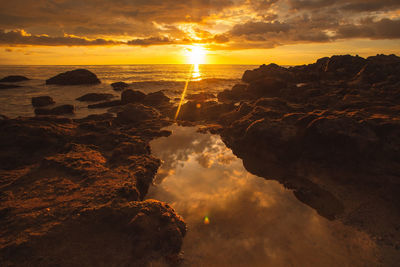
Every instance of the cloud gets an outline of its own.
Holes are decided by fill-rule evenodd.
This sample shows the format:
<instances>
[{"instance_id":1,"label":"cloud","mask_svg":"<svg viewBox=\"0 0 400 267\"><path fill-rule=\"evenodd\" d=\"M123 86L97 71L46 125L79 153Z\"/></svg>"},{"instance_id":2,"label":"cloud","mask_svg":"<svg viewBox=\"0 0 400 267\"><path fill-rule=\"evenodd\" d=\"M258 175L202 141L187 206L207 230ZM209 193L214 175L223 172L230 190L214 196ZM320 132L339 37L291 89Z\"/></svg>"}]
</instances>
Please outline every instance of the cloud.
<instances>
[{"instance_id":1,"label":"cloud","mask_svg":"<svg viewBox=\"0 0 400 267\"><path fill-rule=\"evenodd\" d=\"M193 43L202 43L213 49L234 49L269 48L289 44L320 42L330 42L340 39L362 38L371 39L399 39L398 27L400 0L218 0L117 0L113 1L105 0L40 0L15 0L2 3L0 14L0 45L87 46L95 45L99 46L122 45L141 46L164 45L185 45Z\"/></svg>"}]
</instances>

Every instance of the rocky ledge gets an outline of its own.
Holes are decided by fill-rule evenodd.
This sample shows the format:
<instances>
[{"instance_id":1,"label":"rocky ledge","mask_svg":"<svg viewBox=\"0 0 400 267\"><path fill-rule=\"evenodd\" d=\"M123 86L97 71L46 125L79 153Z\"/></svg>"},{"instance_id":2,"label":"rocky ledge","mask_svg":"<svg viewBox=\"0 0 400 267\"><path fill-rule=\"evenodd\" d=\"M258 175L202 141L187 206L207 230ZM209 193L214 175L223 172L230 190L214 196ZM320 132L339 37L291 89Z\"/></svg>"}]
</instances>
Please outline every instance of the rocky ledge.
<instances>
[{"instance_id":1,"label":"rocky ledge","mask_svg":"<svg viewBox=\"0 0 400 267\"><path fill-rule=\"evenodd\" d=\"M285 68L275 64L263 65L256 69L245 72L242 79L243 83L236 85L230 90L225 90L218 95L219 103L212 101L190 101L183 105L178 119L183 123L209 124L208 130L220 134L225 143L238 157L242 158L246 169L253 173L266 178L277 180L292 190L298 199L312 207L321 215L331 220L337 219L366 231L386 245L395 249L400 249L400 167L400 58L394 55L379 55L365 59L357 56L345 55L319 59L315 64Z\"/></svg>"},{"instance_id":2,"label":"rocky ledge","mask_svg":"<svg viewBox=\"0 0 400 267\"><path fill-rule=\"evenodd\" d=\"M0 266L95 266L99 265L116 266L142 266L154 260L176 264L186 230L185 223L168 204L153 200L142 201L160 164L159 160L151 156L148 142L153 138L171 134L159 129L171 123L155 109L134 103L121 108L116 118L112 114L92 115L86 118L73 120L54 116L41 116L33 118L9 119L3 116L0 122L0 220ZM128 115L137 111L139 115L132 117Z\"/></svg>"}]
</instances>

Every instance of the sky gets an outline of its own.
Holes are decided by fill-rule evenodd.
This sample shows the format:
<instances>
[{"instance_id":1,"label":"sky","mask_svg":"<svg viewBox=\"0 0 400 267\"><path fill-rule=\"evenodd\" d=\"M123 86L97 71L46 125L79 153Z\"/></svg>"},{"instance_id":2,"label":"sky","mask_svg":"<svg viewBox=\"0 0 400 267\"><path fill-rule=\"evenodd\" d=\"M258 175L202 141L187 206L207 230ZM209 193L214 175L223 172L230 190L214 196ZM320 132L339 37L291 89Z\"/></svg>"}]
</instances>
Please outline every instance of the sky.
<instances>
[{"instance_id":1,"label":"sky","mask_svg":"<svg viewBox=\"0 0 400 267\"><path fill-rule=\"evenodd\" d=\"M400 54L400 0L84 0L0 0L0 64L74 65L79 64L168 64L195 63L222 64L258 64L275 62L279 64L290 65L310 63L321 57L337 54L356 54L366 57L380 53L389 54ZM198 62L192 62L195 57Z\"/></svg>"}]
</instances>

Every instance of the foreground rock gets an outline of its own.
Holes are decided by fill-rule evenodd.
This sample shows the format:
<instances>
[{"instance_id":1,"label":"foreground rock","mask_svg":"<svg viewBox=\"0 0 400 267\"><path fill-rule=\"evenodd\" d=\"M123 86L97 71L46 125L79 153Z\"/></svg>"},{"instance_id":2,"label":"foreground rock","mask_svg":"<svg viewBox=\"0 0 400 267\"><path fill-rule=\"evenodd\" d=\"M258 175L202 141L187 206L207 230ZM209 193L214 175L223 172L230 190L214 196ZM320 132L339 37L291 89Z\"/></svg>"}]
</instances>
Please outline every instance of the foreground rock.
<instances>
[{"instance_id":1,"label":"foreground rock","mask_svg":"<svg viewBox=\"0 0 400 267\"><path fill-rule=\"evenodd\" d=\"M400 58L393 55L388 56L380 55L366 59L347 55L319 59L315 64L286 68L273 64L261 66L257 69L244 72L243 83L218 94L219 101L225 104L214 103L213 111L202 108L201 103L189 102L182 106L181 113L178 118L183 121L208 123L213 125L210 129L219 133L224 141L243 162L247 170L262 177L277 180L292 190L297 198L315 209L321 215L331 220L337 219L366 231L380 240L384 245L395 249L399 247L400 233L397 226L400 220ZM224 105L236 103L236 107L223 109Z\"/></svg>"},{"instance_id":2,"label":"foreground rock","mask_svg":"<svg viewBox=\"0 0 400 267\"><path fill-rule=\"evenodd\" d=\"M46 84L68 85L76 85L93 84L97 84L101 83L100 81L95 74L85 69L76 69L78 70L69 71L57 75L47 80L46 79Z\"/></svg>"},{"instance_id":3,"label":"foreground rock","mask_svg":"<svg viewBox=\"0 0 400 267\"><path fill-rule=\"evenodd\" d=\"M186 228L185 223L169 205L155 200L143 200L161 162L150 155L149 141L155 137L166 134L159 129L171 123L161 117L157 111L148 108L151 114L147 116L143 114L132 119L126 114L121 114L116 118L109 114L93 115L86 118L74 120L63 118L42 116L33 118L4 119L0 121L0 143L3 144L0 153L0 214L1 218L0 229L0 265L5 266L51 266L97 266L100 262L105 265L132 266L147 266L154 260L176 265L173 260L178 258ZM136 107L132 104L127 109L140 109L143 113L146 107Z\"/></svg>"},{"instance_id":4,"label":"foreground rock","mask_svg":"<svg viewBox=\"0 0 400 267\"><path fill-rule=\"evenodd\" d=\"M114 82L116 83L112 83L111 86L115 91L121 91L129 87L129 85L127 83L123 82Z\"/></svg>"},{"instance_id":5,"label":"foreground rock","mask_svg":"<svg viewBox=\"0 0 400 267\"><path fill-rule=\"evenodd\" d=\"M27 77L18 75L11 75L13 76L8 76L1 79L0 78L0 82L17 82L29 80Z\"/></svg>"},{"instance_id":6,"label":"foreground rock","mask_svg":"<svg viewBox=\"0 0 400 267\"><path fill-rule=\"evenodd\" d=\"M34 107L42 107L50 105L55 103L55 101L49 96L39 96L37 97L32 97L32 101L31 99L32 105Z\"/></svg>"},{"instance_id":7,"label":"foreground rock","mask_svg":"<svg viewBox=\"0 0 400 267\"><path fill-rule=\"evenodd\" d=\"M74 106L72 105L66 104L68 105L63 105L55 107L50 109L40 108L36 108L34 111L36 115L56 115L73 114L74 112Z\"/></svg>"},{"instance_id":8,"label":"foreground rock","mask_svg":"<svg viewBox=\"0 0 400 267\"><path fill-rule=\"evenodd\" d=\"M10 89L22 87L17 85L11 84L0 84L0 90L5 89Z\"/></svg>"},{"instance_id":9,"label":"foreground rock","mask_svg":"<svg viewBox=\"0 0 400 267\"><path fill-rule=\"evenodd\" d=\"M101 101L108 100L114 97L114 95L106 93L88 93L76 99L76 100L80 101L89 102L96 102Z\"/></svg>"}]
</instances>

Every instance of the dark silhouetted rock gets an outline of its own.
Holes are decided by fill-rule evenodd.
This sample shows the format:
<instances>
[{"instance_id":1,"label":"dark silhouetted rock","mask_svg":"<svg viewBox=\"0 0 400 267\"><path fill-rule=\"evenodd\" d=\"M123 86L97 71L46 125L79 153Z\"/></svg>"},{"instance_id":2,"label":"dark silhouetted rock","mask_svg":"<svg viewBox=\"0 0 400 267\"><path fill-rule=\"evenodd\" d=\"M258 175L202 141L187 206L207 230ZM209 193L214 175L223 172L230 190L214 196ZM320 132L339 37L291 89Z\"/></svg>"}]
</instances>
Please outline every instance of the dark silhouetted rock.
<instances>
[{"instance_id":1,"label":"dark silhouetted rock","mask_svg":"<svg viewBox=\"0 0 400 267\"><path fill-rule=\"evenodd\" d=\"M123 104L134 103L142 102L145 98L146 96L143 92L129 89L128 90L124 90L121 95L121 100Z\"/></svg>"},{"instance_id":2,"label":"dark silhouetted rock","mask_svg":"<svg viewBox=\"0 0 400 267\"><path fill-rule=\"evenodd\" d=\"M271 64L267 65L261 65L258 69L252 70L247 70L243 75L242 80L245 82L252 82L262 78L267 78L267 77L271 78L287 80L291 80L293 75L288 69L275 64Z\"/></svg>"},{"instance_id":3,"label":"dark silhouetted rock","mask_svg":"<svg viewBox=\"0 0 400 267\"><path fill-rule=\"evenodd\" d=\"M128 86L129 88L129 84L128 84L124 82L114 82L116 83L112 83L111 86L114 90L119 91L121 91L127 88Z\"/></svg>"},{"instance_id":4,"label":"dark silhouetted rock","mask_svg":"<svg viewBox=\"0 0 400 267\"><path fill-rule=\"evenodd\" d=\"M49 109L39 108L35 109L35 114L38 115L56 115L73 114L74 112L74 106L72 105L66 104L68 105L63 105L55 107L51 109Z\"/></svg>"},{"instance_id":5,"label":"dark silhouetted rock","mask_svg":"<svg viewBox=\"0 0 400 267\"><path fill-rule=\"evenodd\" d=\"M265 78L259 79L254 81L250 83L247 89L247 92L257 97L274 97L279 96L281 95L283 90L286 89L287 85L288 84L284 81L279 79L267 77Z\"/></svg>"},{"instance_id":6,"label":"dark silhouetted rock","mask_svg":"<svg viewBox=\"0 0 400 267\"><path fill-rule=\"evenodd\" d=\"M89 110L90 109L101 108L106 108L118 106L122 105L122 104L121 100L112 100L114 101L110 101L94 104L88 105Z\"/></svg>"},{"instance_id":7,"label":"dark silhouetted rock","mask_svg":"<svg viewBox=\"0 0 400 267\"><path fill-rule=\"evenodd\" d=\"M204 92L200 93L194 94L189 94L185 96L185 99L190 100L197 101L202 102L200 101L205 101L211 99L216 98L216 95L209 93Z\"/></svg>"},{"instance_id":8,"label":"dark silhouetted rock","mask_svg":"<svg viewBox=\"0 0 400 267\"><path fill-rule=\"evenodd\" d=\"M0 82L17 82L29 80L27 77L23 76L15 75L11 75L13 76L8 76L1 79L0 78Z\"/></svg>"},{"instance_id":9,"label":"dark silhouetted rock","mask_svg":"<svg viewBox=\"0 0 400 267\"><path fill-rule=\"evenodd\" d=\"M110 99L114 97L114 95L106 93L88 93L76 99L76 100L80 101L91 102L102 101Z\"/></svg>"},{"instance_id":10,"label":"dark silhouetted rock","mask_svg":"<svg viewBox=\"0 0 400 267\"><path fill-rule=\"evenodd\" d=\"M121 123L135 123L140 122L146 120L152 120L157 119L161 117L161 115L159 111L151 107L145 106L141 104L128 104L124 106L122 111L117 113L117 121Z\"/></svg>"},{"instance_id":11,"label":"dark silhouetted rock","mask_svg":"<svg viewBox=\"0 0 400 267\"><path fill-rule=\"evenodd\" d=\"M49 96L39 96L37 97L32 97L32 101L31 99L32 105L34 107L42 107L50 105L55 103L55 101Z\"/></svg>"},{"instance_id":12,"label":"dark silhouetted rock","mask_svg":"<svg viewBox=\"0 0 400 267\"><path fill-rule=\"evenodd\" d=\"M144 104L152 106L159 106L164 104L168 104L170 99L161 91L157 91L157 92L147 94L143 101Z\"/></svg>"},{"instance_id":13,"label":"dark silhouetted rock","mask_svg":"<svg viewBox=\"0 0 400 267\"><path fill-rule=\"evenodd\" d=\"M76 85L93 84L97 84L101 83L100 81L95 74L85 69L76 69L78 70L69 71L57 75L47 80L46 79L46 84L68 85Z\"/></svg>"},{"instance_id":14,"label":"dark silhouetted rock","mask_svg":"<svg viewBox=\"0 0 400 267\"><path fill-rule=\"evenodd\" d=\"M10 89L22 87L17 85L11 84L0 84L0 90L5 89Z\"/></svg>"}]
</instances>

